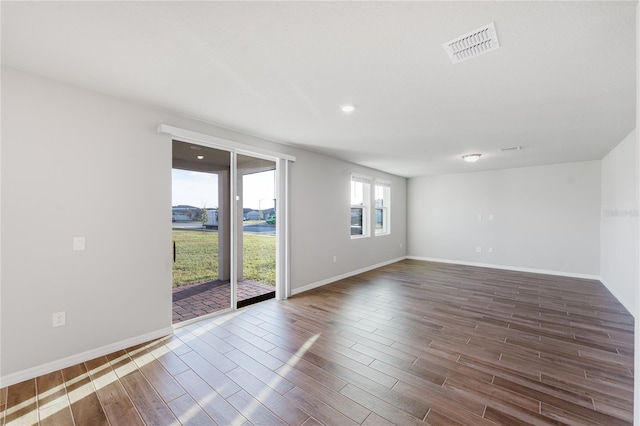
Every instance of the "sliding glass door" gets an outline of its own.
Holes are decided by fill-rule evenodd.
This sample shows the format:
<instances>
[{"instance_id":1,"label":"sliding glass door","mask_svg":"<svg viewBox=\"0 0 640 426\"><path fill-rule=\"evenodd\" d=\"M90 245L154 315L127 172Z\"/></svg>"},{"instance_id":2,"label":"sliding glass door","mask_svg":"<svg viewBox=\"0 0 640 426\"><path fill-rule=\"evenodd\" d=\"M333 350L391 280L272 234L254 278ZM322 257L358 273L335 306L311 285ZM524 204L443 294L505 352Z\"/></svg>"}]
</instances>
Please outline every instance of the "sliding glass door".
<instances>
[{"instance_id":1,"label":"sliding glass door","mask_svg":"<svg viewBox=\"0 0 640 426\"><path fill-rule=\"evenodd\" d=\"M275 297L278 235L277 188L276 160L259 157L192 143L173 141L172 198L173 270L172 307L174 325L222 311L240 307Z\"/></svg>"}]
</instances>

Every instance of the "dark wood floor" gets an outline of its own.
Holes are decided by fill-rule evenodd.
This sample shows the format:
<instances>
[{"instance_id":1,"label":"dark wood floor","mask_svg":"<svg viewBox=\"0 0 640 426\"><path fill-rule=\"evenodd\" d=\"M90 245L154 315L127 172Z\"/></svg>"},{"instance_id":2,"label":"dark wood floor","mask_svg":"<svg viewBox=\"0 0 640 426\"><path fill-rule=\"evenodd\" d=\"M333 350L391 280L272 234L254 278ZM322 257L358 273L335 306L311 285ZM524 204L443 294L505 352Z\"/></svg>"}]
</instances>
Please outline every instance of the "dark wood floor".
<instances>
[{"instance_id":1,"label":"dark wood floor","mask_svg":"<svg viewBox=\"0 0 640 426\"><path fill-rule=\"evenodd\" d=\"M592 281L407 260L298 295L284 302L267 301L238 312L177 330L174 336L122 351L0 390L0 411L7 424L97 425L234 424L348 425L425 424L437 425L540 424L632 424L633 379L633 319L599 282Z\"/></svg>"}]
</instances>

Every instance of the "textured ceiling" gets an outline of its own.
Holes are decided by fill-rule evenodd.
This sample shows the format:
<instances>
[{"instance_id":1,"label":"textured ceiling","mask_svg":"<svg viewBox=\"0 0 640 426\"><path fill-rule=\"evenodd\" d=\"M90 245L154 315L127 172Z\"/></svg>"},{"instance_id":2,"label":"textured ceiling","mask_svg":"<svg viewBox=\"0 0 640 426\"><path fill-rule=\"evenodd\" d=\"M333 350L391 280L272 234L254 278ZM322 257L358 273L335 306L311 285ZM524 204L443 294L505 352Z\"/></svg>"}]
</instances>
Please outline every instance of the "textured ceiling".
<instances>
[{"instance_id":1,"label":"textured ceiling","mask_svg":"<svg viewBox=\"0 0 640 426\"><path fill-rule=\"evenodd\" d=\"M635 2L2 2L2 64L134 101L163 108L257 136L319 152L406 177L600 159L635 128L636 63ZM483 56L453 65L442 48L442 43L494 21L502 47ZM483 153L480 162L465 164L459 156L472 152ZM358 106L349 116L337 108L348 102ZM500 152L499 148L521 145L520 151Z\"/></svg>"}]
</instances>

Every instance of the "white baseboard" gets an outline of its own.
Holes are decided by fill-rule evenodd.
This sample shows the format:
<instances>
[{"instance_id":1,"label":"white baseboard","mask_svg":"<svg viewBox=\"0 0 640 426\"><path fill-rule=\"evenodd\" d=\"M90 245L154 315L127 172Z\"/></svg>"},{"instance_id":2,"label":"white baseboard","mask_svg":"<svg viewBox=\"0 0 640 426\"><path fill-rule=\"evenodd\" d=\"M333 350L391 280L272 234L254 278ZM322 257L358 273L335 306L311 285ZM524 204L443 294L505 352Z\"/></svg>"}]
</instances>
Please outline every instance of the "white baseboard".
<instances>
[{"instance_id":1,"label":"white baseboard","mask_svg":"<svg viewBox=\"0 0 640 426\"><path fill-rule=\"evenodd\" d=\"M504 265L490 264L475 262L469 262L457 260L444 259L425 257L411 256L407 256L407 259L426 261L443 263L464 265L514 271L534 273L566 277L588 279L601 281L601 277L596 275L585 274L560 271L548 270Z\"/></svg>"},{"instance_id":2,"label":"white baseboard","mask_svg":"<svg viewBox=\"0 0 640 426\"><path fill-rule=\"evenodd\" d=\"M336 276L330 278L306 285L302 287L292 289L291 294L292 296L309 290L329 284L346 278L388 265L394 263L407 259L408 257L405 256L387 261L373 265L360 269Z\"/></svg>"},{"instance_id":3,"label":"white baseboard","mask_svg":"<svg viewBox=\"0 0 640 426\"><path fill-rule=\"evenodd\" d=\"M0 389L8 386L65 368L102 356L139 344L162 337L173 334L173 327L167 327L162 329L140 335L94 349L63 358L0 377Z\"/></svg>"}]
</instances>

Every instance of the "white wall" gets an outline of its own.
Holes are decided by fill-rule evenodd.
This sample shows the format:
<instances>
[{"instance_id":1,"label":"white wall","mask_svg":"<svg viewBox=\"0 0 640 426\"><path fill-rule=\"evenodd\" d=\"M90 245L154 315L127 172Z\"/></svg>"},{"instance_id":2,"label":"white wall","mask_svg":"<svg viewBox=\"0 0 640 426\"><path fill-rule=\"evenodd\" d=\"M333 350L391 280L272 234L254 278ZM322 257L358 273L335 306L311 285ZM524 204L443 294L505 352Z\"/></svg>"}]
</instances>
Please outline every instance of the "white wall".
<instances>
[{"instance_id":1,"label":"white wall","mask_svg":"<svg viewBox=\"0 0 640 426\"><path fill-rule=\"evenodd\" d=\"M163 123L297 156L291 172L292 252L292 288L297 289L343 274L402 257L406 252L404 224L406 180L185 118L169 112L141 106L8 69L2 69L1 247L1 269L0 334L2 339L0 371L4 385L25 375L56 367L80 355L171 331L171 137L156 132L157 125ZM358 171L393 181L393 236L356 241L349 240L349 172ZM52 313L66 311L67 326L51 328ZM86 251L72 251L72 237L86 236Z\"/></svg>"},{"instance_id":2,"label":"white wall","mask_svg":"<svg viewBox=\"0 0 640 426\"><path fill-rule=\"evenodd\" d=\"M306 152L300 152L297 156L297 161L292 166L293 179L291 185L291 195L296 201L291 209L292 263L300 265L310 265L304 269L296 267L292 271L293 293L307 289L355 270L365 269L371 265L379 264L391 259L397 259L406 255L406 179L393 176L326 157L322 157ZM352 172L391 181L390 235L378 236L352 240L350 236L350 180ZM335 255L338 262L332 262Z\"/></svg>"},{"instance_id":3,"label":"white wall","mask_svg":"<svg viewBox=\"0 0 640 426\"><path fill-rule=\"evenodd\" d=\"M1 302L2 376L135 336L158 331L170 326L170 259L167 255L171 242L167 224L170 220L170 188L171 147L160 142L154 133L155 117L144 109L11 72L3 69L2 80L2 298ZM52 329L52 312L66 311L67 326ZM74 236L86 236L86 251L71 251ZM144 226L133 218L137 213L143 218Z\"/></svg>"},{"instance_id":4,"label":"white wall","mask_svg":"<svg viewBox=\"0 0 640 426\"><path fill-rule=\"evenodd\" d=\"M415 178L408 181L408 253L411 257L436 259L580 276L597 277L599 272L600 170L600 161L584 162L494 171ZM481 247L482 253L475 252L475 247ZM494 253L488 253L488 248L492 248Z\"/></svg>"},{"instance_id":5,"label":"white wall","mask_svg":"<svg viewBox=\"0 0 640 426\"><path fill-rule=\"evenodd\" d=\"M636 160L637 138L635 129L602 160L602 209L600 230L601 236L600 259L600 272L602 281L631 314L637 315L637 307L635 303L635 295L638 276L638 196L637 180L638 166Z\"/></svg>"}]
</instances>

